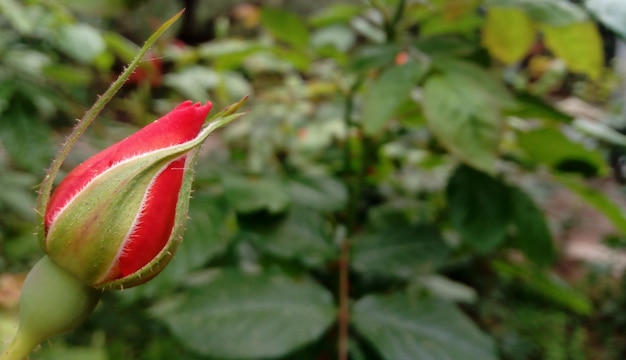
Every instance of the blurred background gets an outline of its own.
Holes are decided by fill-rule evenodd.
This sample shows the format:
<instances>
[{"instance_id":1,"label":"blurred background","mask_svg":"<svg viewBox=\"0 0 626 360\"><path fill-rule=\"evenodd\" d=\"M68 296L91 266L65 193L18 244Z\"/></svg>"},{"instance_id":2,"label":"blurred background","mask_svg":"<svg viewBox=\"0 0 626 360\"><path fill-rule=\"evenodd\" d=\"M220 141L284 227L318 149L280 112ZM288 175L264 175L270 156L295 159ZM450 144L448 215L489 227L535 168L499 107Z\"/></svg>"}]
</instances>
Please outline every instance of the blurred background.
<instances>
[{"instance_id":1,"label":"blurred background","mask_svg":"<svg viewBox=\"0 0 626 360\"><path fill-rule=\"evenodd\" d=\"M249 94L248 114L209 139L202 150L184 243L167 269L150 283L132 289L106 293L94 314L77 330L43 345L31 359L103 360L108 359L309 359L400 360L404 359L609 360L626 358L626 278L626 191L626 110L624 103L626 84L626 2L607 0L345 0L169 1L155 0L0 0L0 344L10 339L16 329L19 292L27 271L43 255L35 236L34 204L37 186L63 140L77 120L117 76L150 34L183 7L184 17L157 43L116 98L108 105L65 162L59 179L84 159L147 124L185 100L213 101L215 112Z\"/></svg>"}]
</instances>

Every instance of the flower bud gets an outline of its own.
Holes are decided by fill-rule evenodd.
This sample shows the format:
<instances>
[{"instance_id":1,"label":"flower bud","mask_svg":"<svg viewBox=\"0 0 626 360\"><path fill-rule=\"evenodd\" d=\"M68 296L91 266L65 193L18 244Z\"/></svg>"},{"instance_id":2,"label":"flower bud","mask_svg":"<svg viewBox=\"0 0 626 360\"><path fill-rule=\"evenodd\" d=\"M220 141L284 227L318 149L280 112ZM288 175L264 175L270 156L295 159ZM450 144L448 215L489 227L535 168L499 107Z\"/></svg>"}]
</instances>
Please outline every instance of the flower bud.
<instances>
[{"instance_id":1,"label":"flower bud","mask_svg":"<svg viewBox=\"0 0 626 360\"><path fill-rule=\"evenodd\" d=\"M88 159L70 172L54 191L45 213L45 236L43 247L48 256L57 264L89 286L100 288L124 288L141 284L156 275L170 261L178 242L175 229L182 226L182 221L186 218L192 173L190 167L188 154L199 146L213 129L202 126L211 108L211 102L204 105L187 101L166 115L132 135Z\"/></svg>"}]
</instances>

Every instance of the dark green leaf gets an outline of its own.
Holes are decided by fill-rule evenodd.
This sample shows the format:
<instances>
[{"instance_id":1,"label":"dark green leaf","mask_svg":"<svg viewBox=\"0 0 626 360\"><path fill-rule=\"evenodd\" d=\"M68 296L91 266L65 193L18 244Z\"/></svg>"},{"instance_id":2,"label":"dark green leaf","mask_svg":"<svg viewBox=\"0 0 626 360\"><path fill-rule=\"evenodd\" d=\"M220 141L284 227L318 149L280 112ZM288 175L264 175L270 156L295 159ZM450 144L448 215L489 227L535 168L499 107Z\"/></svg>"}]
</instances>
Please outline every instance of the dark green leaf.
<instances>
[{"instance_id":1,"label":"dark green leaf","mask_svg":"<svg viewBox=\"0 0 626 360\"><path fill-rule=\"evenodd\" d=\"M384 44L382 45L376 45L364 46L354 57L351 67L353 71L360 72L367 71L371 69L378 68L392 64L397 54L402 50L400 46L393 44Z\"/></svg>"},{"instance_id":2,"label":"dark green leaf","mask_svg":"<svg viewBox=\"0 0 626 360\"><path fill-rule=\"evenodd\" d=\"M296 15L284 10L274 8L264 7L261 11L261 23L271 32L273 36L297 48L306 48L309 42L309 34L304 21Z\"/></svg>"},{"instance_id":3,"label":"dark green leaf","mask_svg":"<svg viewBox=\"0 0 626 360\"><path fill-rule=\"evenodd\" d=\"M553 263L557 256L555 246L547 223L544 215L527 194L518 188L510 188L511 220L516 229L515 236L515 243L524 253L530 260L540 265L549 265Z\"/></svg>"},{"instance_id":4,"label":"dark green leaf","mask_svg":"<svg viewBox=\"0 0 626 360\"><path fill-rule=\"evenodd\" d=\"M288 259L297 259L308 265L320 266L336 256L336 249L332 242L331 232L328 222L316 211L300 206L292 206L285 217L269 216L262 214L254 214L240 218L240 223L243 229L254 234L253 239L258 246L268 252L277 256Z\"/></svg>"},{"instance_id":5,"label":"dark green leaf","mask_svg":"<svg viewBox=\"0 0 626 360\"><path fill-rule=\"evenodd\" d=\"M414 61L409 61L408 63L391 67L384 71L378 79L377 79L366 88L363 98L362 118L364 130L367 134L377 134L383 127L393 114L396 109L404 100L408 98L411 90L424 75L428 69L421 63Z\"/></svg>"},{"instance_id":6,"label":"dark green leaf","mask_svg":"<svg viewBox=\"0 0 626 360\"><path fill-rule=\"evenodd\" d=\"M36 174L42 172L47 166L54 153L50 142L51 136L50 129L46 123L38 119L39 116L31 103L21 95L13 97L7 110L1 115L0 126L0 139L4 147L11 157L13 161L21 167Z\"/></svg>"},{"instance_id":7,"label":"dark green leaf","mask_svg":"<svg viewBox=\"0 0 626 360\"><path fill-rule=\"evenodd\" d=\"M623 39L626 39L626 24L624 20L626 17L626 3L622 0L587 0L584 4L601 23L612 30Z\"/></svg>"},{"instance_id":8,"label":"dark green leaf","mask_svg":"<svg viewBox=\"0 0 626 360\"><path fill-rule=\"evenodd\" d=\"M381 229L368 231L354 238L352 250L352 265L358 272L406 278L422 273L432 271L442 264L448 253L448 248L437 229L428 225L407 225L394 225Z\"/></svg>"},{"instance_id":9,"label":"dark green leaf","mask_svg":"<svg viewBox=\"0 0 626 360\"><path fill-rule=\"evenodd\" d=\"M443 301L412 299L403 294L395 294L391 296L368 296L360 300L354 305L352 320L358 332L364 336L385 360L414 360L418 359L441 360L465 360L470 359L493 360L497 359L493 341L484 334L453 305Z\"/></svg>"},{"instance_id":10,"label":"dark green leaf","mask_svg":"<svg viewBox=\"0 0 626 360\"><path fill-rule=\"evenodd\" d=\"M446 189L449 216L453 225L462 236L465 243L470 247L484 253L496 248L506 237L509 220L509 208L508 189L506 185L486 174L466 166L459 166L450 179Z\"/></svg>"},{"instance_id":11,"label":"dark green leaf","mask_svg":"<svg viewBox=\"0 0 626 360\"><path fill-rule=\"evenodd\" d=\"M265 209L272 213L276 213L284 211L291 201L290 196L283 182L278 179L245 177L236 175L226 175L222 179L225 195L232 208L241 213L247 213Z\"/></svg>"},{"instance_id":12,"label":"dark green leaf","mask_svg":"<svg viewBox=\"0 0 626 360\"><path fill-rule=\"evenodd\" d=\"M319 338L335 319L335 309L331 294L315 283L306 279L293 279L283 276L259 275L255 276L234 272L220 274L210 282L185 294L185 299L169 310L156 315L168 325L174 335L186 346L202 354L218 358L263 358L283 356L302 346Z\"/></svg>"}]
</instances>

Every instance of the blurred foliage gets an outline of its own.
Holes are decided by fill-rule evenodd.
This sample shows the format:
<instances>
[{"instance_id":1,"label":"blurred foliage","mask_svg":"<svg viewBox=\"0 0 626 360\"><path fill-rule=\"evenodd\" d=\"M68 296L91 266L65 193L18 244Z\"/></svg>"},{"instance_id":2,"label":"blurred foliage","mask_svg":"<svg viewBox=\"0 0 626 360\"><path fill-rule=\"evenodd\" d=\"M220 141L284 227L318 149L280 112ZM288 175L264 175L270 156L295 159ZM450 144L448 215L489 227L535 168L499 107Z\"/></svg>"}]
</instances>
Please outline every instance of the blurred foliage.
<instances>
[{"instance_id":1,"label":"blurred foliage","mask_svg":"<svg viewBox=\"0 0 626 360\"><path fill-rule=\"evenodd\" d=\"M565 188L606 216L615 225L615 244L626 235L626 219L620 204L590 183L612 176L606 154L626 148L626 137L610 126L620 121L618 75L612 65L614 37L626 37L623 20L626 4L608 0L588 0L585 6L565 0L385 0L332 2L158 1L37 1L0 0L0 269L4 274L25 272L41 254L34 239L33 206L36 186L60 141L93 100L113 80L155 26L184 5L188 9L178 29L162 39L66 162L63 172L186 99L212 101L217 109L250 94L249 115L207 141L199 166L185 239L174 260L159 277L141 287L107 294L91 319L80 330L45 345L32 359L331 359L349 352L351 359L613 359L626 357L626 345L619 335L624 323L625 285L611 273L591 271L580 280L561 277L566 261L559 239L552 239L558 225L545 208L548 189ZM15 322L14 294L19 282L0 283L0 317L0 338L8 337ZM563 99L578 99L610 111L595 119L563 109Z\"/></svg>"}]
</instances>

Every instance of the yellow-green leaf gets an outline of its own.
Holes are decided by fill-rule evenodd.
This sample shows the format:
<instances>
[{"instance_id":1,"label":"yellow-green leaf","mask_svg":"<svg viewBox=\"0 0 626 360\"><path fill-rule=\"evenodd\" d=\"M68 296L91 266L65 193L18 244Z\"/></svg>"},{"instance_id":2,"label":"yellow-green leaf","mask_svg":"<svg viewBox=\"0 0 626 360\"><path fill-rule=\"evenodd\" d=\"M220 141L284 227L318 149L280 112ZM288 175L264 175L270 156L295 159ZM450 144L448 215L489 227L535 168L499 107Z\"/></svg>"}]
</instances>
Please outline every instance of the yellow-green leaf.
<instances>
[{"instance_id":1,"label":"yellow-green leaf","mask_svg":"<svg viewBox=\"0 0 626 360\"><path fill-rule=\"evenodd\" d=\"M535 40L535 31L531 19L527 16L525 12L519 9L510 7L493 7L488 10L486 19L483 29L483 35L482 42L491 55L506 64L511 64L520 60L525 56Z\"/></svg>"},{"instance_id":2,"label":"yellow-green leaf","mask_svg":"<svg viewBox=\"0 0 626 360\"><path fill-rule=\"evenodd\" d=\"M555 55L563 60L571 71L585 74L589 76L593 79L597 79L600 75L603 67L604 58L601 37L595 24L589 21L585 21L563 26L543 26L542 29L544 36L546 45Z\"/></svg>"}]
</instances>

